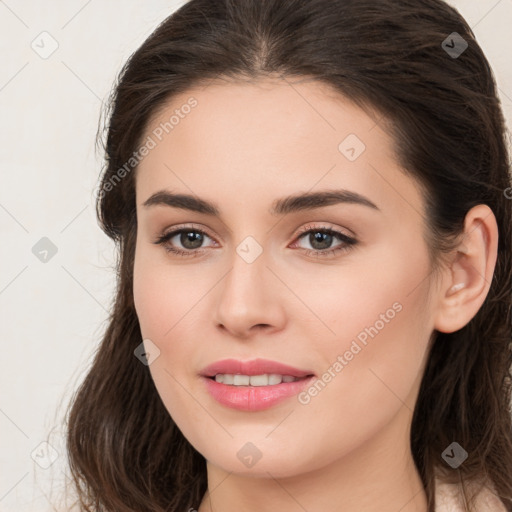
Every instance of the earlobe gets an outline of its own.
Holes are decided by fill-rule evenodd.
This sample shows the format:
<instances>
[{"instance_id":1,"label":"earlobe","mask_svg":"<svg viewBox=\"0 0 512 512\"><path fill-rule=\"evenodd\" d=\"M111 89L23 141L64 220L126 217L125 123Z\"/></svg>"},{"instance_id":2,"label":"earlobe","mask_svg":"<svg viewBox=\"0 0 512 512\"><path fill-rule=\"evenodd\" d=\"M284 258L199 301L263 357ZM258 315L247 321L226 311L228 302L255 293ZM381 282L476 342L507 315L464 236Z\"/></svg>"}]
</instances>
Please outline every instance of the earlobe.
<instances>
[{"instance_id":1,"label":"earlobe","mask_svg":"<svg viewBox=\"0 0 512 512\"><path fill-rule=\"evenodd\" d=\"M450 333L462 328L475 316L484 302L490 288L497 258L498 230L495 217L491 209L486 205L481 204L472 208L466 215L464 232L451 264L446 270L438 296L438 305L435 317L434 328L440 332Z\"/></svg>"}]
</instances>

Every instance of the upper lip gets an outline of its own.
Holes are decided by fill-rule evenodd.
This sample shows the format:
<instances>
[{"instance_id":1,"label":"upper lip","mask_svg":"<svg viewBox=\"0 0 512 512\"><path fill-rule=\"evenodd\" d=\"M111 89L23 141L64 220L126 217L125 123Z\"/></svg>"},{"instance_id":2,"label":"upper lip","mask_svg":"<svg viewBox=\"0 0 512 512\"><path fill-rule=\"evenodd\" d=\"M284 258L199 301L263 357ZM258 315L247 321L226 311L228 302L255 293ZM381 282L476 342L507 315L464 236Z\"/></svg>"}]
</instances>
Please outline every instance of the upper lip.
<instances>
[{"instance_id":1,"label":"upper lip","mask_svg":"<svg viewBox=\"0 0 512 512\"><path fill-rule=\"evenodd\" d=\"M302 370L285 364L270 360L262 359L257 359L246 361L231 359L225 359L214 362L203 369L200 373L206 377L212 377L218 374L237 374L253 376L255 375L272 374L288 375L300 378L313 375L313 372L306 370Z\"/></svg>"}]
</instances>

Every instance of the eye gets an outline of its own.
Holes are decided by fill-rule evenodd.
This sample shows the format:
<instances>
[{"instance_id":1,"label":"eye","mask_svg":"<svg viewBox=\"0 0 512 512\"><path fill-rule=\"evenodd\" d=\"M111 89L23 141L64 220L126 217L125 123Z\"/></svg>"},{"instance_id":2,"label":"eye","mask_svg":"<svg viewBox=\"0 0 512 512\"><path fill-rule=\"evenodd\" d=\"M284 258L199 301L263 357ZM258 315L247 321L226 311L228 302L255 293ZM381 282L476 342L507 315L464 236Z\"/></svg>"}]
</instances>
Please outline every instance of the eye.
<instances>
[{"instance_id":1,"label":"eye","mask_svg":"<svg viewBox=\"0 0 512 512\"><path fill-rule=\"evenodd\" d=\"M342 251L344 252L349 250L358 243L356 239L328 226L320 226L316 227L309 225L301 229L298 240L307 242L311 248L303 247L307 255L320 256L330 256ZM332 246L336 240L340 242L336 245Z\"/></svg>"},{"instance_id":2,"label":"eye","mask_svg":"<svg viewBox=\"0 0 512 512\"><path fill-rule=\"evenodd\" d=\"M206 232L200 229L190 226L179 229L175 229L158 237L154 243L163 245L164 249L169 252L182 256L197 256L204 252L201 247L206 237L212 239ZM181 248L176 246L176 244L181 244Z\"/></svg>"}]
</instances>

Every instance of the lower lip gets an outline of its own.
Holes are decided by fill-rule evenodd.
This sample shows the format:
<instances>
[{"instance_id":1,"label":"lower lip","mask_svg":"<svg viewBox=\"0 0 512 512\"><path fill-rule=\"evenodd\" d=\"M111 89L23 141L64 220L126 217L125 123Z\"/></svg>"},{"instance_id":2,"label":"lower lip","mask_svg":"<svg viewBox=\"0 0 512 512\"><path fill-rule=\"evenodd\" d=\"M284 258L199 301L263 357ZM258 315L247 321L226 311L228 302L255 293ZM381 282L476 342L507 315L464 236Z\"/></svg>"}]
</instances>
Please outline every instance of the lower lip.
<instances>
[{"instance_id":1,"label":"lower lip","mask_svg":"<svg viewBox=\"0 0 512 512\"><path fill-rule=\"evenodd\" d=\"M313 381L314 375L306 378L293 382L264 386L236 386L219 383L213 379L206 377L202 377L205 382L207 390L213 398L223 405L237 410L254 412L267 409L299 393Z\"/></svg>"}]
</instances>

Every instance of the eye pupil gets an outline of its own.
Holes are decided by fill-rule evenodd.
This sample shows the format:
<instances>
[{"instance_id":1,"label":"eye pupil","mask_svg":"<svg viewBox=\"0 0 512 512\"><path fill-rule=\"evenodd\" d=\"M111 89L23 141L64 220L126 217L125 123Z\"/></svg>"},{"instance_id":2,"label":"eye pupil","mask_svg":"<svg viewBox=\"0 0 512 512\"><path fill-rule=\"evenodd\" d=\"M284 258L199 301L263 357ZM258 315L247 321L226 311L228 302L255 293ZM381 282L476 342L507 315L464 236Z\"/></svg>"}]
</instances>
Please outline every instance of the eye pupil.
<instances>
[{"instance_id":1,"label":"eye pupil","mask_svg":"<svg viewBox=\"0 0 512 512\"><path fill-rule=\"evenodd\" d=\"M330 247L332 243L332 235L328 233L319 232L315 232L310 234L310 243L316 250L320 250L325 249ZM320 246L315 246L316 242L320 242Z\"/></svg>"},{"instance_id":2,"label":"eye pupil","mask_svg":"<svg viewBox=\"0 0 512 512\"><path fill-rule=\"evenodd\" d=\"M185 248L193 250L201 247L203 240L203 236L201 233L192 231L182 231L180 238L180 242ZM190 242L193 245L189 245Z\"/></svg>"}]
</instances>

